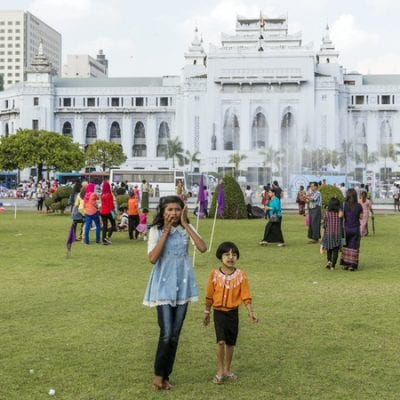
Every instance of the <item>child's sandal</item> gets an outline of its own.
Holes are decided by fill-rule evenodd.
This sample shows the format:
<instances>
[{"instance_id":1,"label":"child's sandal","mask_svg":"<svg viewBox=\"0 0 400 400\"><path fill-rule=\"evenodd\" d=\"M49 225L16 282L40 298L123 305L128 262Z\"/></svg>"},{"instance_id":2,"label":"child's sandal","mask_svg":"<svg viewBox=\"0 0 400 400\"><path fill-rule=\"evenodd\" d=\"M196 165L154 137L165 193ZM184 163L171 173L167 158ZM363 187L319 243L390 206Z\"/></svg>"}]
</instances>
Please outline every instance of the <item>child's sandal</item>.
<instances>
[{"instance_id":1,"label":"child's sandal","mask_svg":"<svg viewBox=\"0 0 400 400\"><path fill-rule=\"evenodd\" d=\"M234 381L238 380L238 376L234 373L232 372L228 374L224 377L229 380Z\"/></svg>"},{"instance_id":2,"label":"child's sandal","mask_svg":"<svg viewBox=\"0 0 400 400\"><path fill-rule=\"evenodd\" d=\"M212 381L213 383L218 385L223 384L224 376L215 375Z\"/></svg>"}]
</instances>

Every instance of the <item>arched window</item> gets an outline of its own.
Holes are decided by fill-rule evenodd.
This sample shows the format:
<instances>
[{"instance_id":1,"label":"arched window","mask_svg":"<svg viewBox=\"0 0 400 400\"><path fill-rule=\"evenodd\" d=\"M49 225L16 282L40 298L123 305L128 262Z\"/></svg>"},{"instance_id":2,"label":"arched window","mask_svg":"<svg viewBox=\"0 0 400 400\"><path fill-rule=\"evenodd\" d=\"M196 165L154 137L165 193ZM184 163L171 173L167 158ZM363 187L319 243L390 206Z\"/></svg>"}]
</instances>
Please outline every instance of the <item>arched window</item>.
<instances>
[{"instance_id":1,"label":"arched window","mask_svg":"<svg viewBox=\"0 0 400 400\"><path fill-rule=\"evenodd\" d=\"M146 157L147 153L146 140L145 132L145 128L143 123L139 121L139 122L136 123L134 131L134 143L132 149L132 153L133 157Z\"/></svg>"},{"instance_id":2,"label":"arched window","mask_svg":"<svg viewBox=\"0 0 400 400\"><path fill-rule=\"evenodd\" d=\"M86 130L86 144L91 144L95 142L97 138L97 134L96 125L92 121L88 123Z\"/></svg>"},{"instance_id":3,"label":"arched window","mask_svg":"<svg viewBox=\"0 0 400 400\"><path fill-rule=\"evenodd\" d=\"M236 114L236 111L230 108L228 108L225 113L224 120L223 130L224 150L240 150L240 130L239 121Z\"/></svg>"},{"instance_id":4,"label":"arched window","mask_svg":"<svg viewBox=\"0 0 400 400\"><path fill-rule=\"evenodd\" d=\"M110 131L110 139L120 139L121 137L121 131L120 126L118 122L114 121L111 126Z\"/></svg>"},{"instance_id":5,"label":"arched window","mask_svg":"<svg viewBox=\"0 0 400 400\"><path fill-rule=\"evenodd\" d=\"M265 116L262 112L257 110L258 111L253 119L251 135L251 150L258 149L262 149L267 147L267 122Z\"/></svg>"},{"instance_id":6,"label":"arched window","mask_svg":"<svg viewBox=\"0 0 400 400\"><path fill-rule=\"evenodd\" d=\"M62 133L65 136L71 137L71 139L73 135L72 132L72 127L71 123L67 121L63 124Z\"/></svg>"},{"instance_id":7,"label":"arched window","mask_svg":"<svg viewBox=\"0 0 400 400\"><path fill-rule=\"evenodd\" d=\"M169 127L167 122L164 121L160 123L159 130L157 148L157 157L161 157L166 155L167 149L167 143L170 136L170 134Z\"/></svg>"},{"instance_id":8,"label":"arched window","mask_svg":"<svg viewBox=\"0 0 400 400\"><path fill-rule=\"evenodd\" d=\"M384 120L381 125L381 139L383 143L391 143L392 141L392 129L390 124L388 120Z\"/></svg>"}]
</instances>

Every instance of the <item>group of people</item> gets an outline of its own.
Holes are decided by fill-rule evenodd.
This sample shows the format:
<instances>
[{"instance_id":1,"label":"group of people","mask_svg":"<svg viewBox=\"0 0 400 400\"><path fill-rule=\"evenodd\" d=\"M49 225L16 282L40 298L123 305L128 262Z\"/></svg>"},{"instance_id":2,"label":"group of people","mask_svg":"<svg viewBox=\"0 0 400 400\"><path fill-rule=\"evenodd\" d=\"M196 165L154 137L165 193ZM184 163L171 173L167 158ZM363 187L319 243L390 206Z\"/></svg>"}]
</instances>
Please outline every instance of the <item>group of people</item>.
<instances>
[{"instance_id":1,"label":"group of people","mask_svg":"<svg viewBox=\"0 0 400 400\"><path fill-rule=\"evenodd\" d=\"M130 192L130 196L127 207L118 209L114 194L108 181L104 181L101 186L96 188L95 183L86 183L76 182L74 186L70 201L71 205L71 215L77 241L81 241L88 246L90 242L90 231L93 224L94 226L96 243L106 245L112 245L111 238L114 232L118 230L127 230L130 239L147 239L147 229L148 197L142 194L142 208L140 213L138 195L133 191ZM80 233L78 237L76 234L76 229L80 224ZM117 216L120 215L120 221L117 225Z\"/></svg>"},{"instance_id":2,"label":"group of people","mask_svg":"<svg viewBox=\"0 0 400 400\"><path fill-rule=\"evenodd\" d=\"M152 307L156 307L160 333L155 357L153 386L155 390L169 390L173 389L170 379L174 364L180 334L187 311L189 303L198 299L198 289L188 251L190 241L199 252L207 251L207 245L188 220L187 207L179 196L162 197L149 234L148 247L148 255L150 262L154 264L144 296L143 304ZM241 304L245 304L251 322L256 323L257 319L253 310L247 276L242 270L236 267L236 263L239 258L239 249L233 242L224 242L219 245L216 254L221 263L220 267L211 272L207 286L203 322L205 326L209 325L212 308L216 338L217 371L212 382L219 385L227 381L237 380L237 375L231 371L231 364L238 333L238 309Z\"/></svg>"},{"instance_id":3,"label":"group of people","mask_svg":"<svg viewBox=\"0 0 400 400\"><path fill-rule=\"evenodd\" d=\"M321 245L321 251L327 253L327 261L326 268L331 270L335 269L340 249L341 253L340 263L345 270L354 271L358 269L360 243L361 238L368 235L368 223L369 215L373 213L372 203L368 197L368 188L362 185L358 194L354 187L344 191L345 197L343 204L335 197L330 199L324 214L322 218L322 196L317 182L311 182L308 193L303 193L304 188L300 188L297 199L308 206L308 214L306 215L308 227L308 236L310 244L318 243L321 238L321 220L323 231Z\"/></svg>"}]
</instances>

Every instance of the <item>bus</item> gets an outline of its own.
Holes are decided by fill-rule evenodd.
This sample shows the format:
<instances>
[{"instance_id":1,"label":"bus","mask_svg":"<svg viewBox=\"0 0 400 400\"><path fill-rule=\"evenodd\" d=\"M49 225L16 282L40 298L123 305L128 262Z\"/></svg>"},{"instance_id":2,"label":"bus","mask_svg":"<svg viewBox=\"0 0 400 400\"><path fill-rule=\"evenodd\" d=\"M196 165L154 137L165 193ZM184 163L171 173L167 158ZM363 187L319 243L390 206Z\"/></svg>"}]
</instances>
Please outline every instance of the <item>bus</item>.
<instances>
[{"instance_id":1,"label":"bus","mask_svg":"<svg viewBox=\"0 0 400 400\"><path fill-rule=\"evenodd\" d=\"M0 171L0 186L7 189L16 189L17 185L17 173L15 172Z\"/></svg>"},{"instance_id":2,"label":"bus","mask_svg":"<svg viewBox=\"0 0 400 400\"><path fill-rule=\"evenodd\" d=\"M79 181L85 181L96 184L101 184L105 180L109 179L110 175L109 173L102 172L80 173L75 173L71 172L69 173L60 173L56 174L56 178L61 185L71 185Z\"/></svg>"},{"instance_id":3,"label":"bus","mask_svg":"<svg viewBox=\"0 0 400 400\"><path fill-rule=\"evenodd\" d=\"M110 169L110 183L118 185L123 182L128 184L129 189L131 189L136 185L140 186L140 185L144 179L152 187L154 195L161 197L169 195L174 195L176 192L176 187L179 180L181 180L185 189L185 178L184 171L176 170L156 170L134 169L127 170L123 169Z\"/></svg>"}]
</instances>

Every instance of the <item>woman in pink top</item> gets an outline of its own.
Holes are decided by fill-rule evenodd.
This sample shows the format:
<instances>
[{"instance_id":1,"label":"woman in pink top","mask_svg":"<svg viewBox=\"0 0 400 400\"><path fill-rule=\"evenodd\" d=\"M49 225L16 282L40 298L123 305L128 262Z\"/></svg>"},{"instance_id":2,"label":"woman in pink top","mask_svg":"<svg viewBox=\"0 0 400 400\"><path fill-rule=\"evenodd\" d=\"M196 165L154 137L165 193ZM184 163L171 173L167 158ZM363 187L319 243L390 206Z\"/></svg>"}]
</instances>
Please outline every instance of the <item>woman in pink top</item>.
<instances>
[{"instance_id":1,"label":"woman in pink top","mask_svg":"<svg viewBox=\"0 0 400 400\"><path fill-rule=\"evenodd\" d=\"M368 235L368 221L370 212L373 216L373 211L371 202L367 197L367 192L363 191L361 194L359 201L359 204L362 206L363 212L362 214L363 216L360 222L360 233L362 237L364 237Z\"/></svg>"},{"instance_id":2,"label":"woman in pink top","mask_svg":"<svg viewBox=\"0 0 400 400\"><path fill-rule=\"evenodd\" d=\"M104 245L108 245L112 243L110 239L112 235L112 233L116 230L116 226L114 216L115 208L114 199L109 182L104 181L102 185L101 201L100 214L102 221L102 240ZM108 221L110 221L111 226L108 229ZM108 232L108 237L106 236Z\"/></svg>"},{"instance_id":3,"label":"woman in pink top","mask_svg":"<svg viewBox=\"0 0 400 400\"><path fill-rule=\"evenodd\" d=\"M94 220L96 227L96 243L100 243L100 224L99 215L97 207L97 203L98 197L95 192L95 186L93 183L89 183L86 188L86 191L84 199L85 223L85 228L84 243L88 245L89 243L89 234L92 222Z\"/></svg>"}]
</instances>

